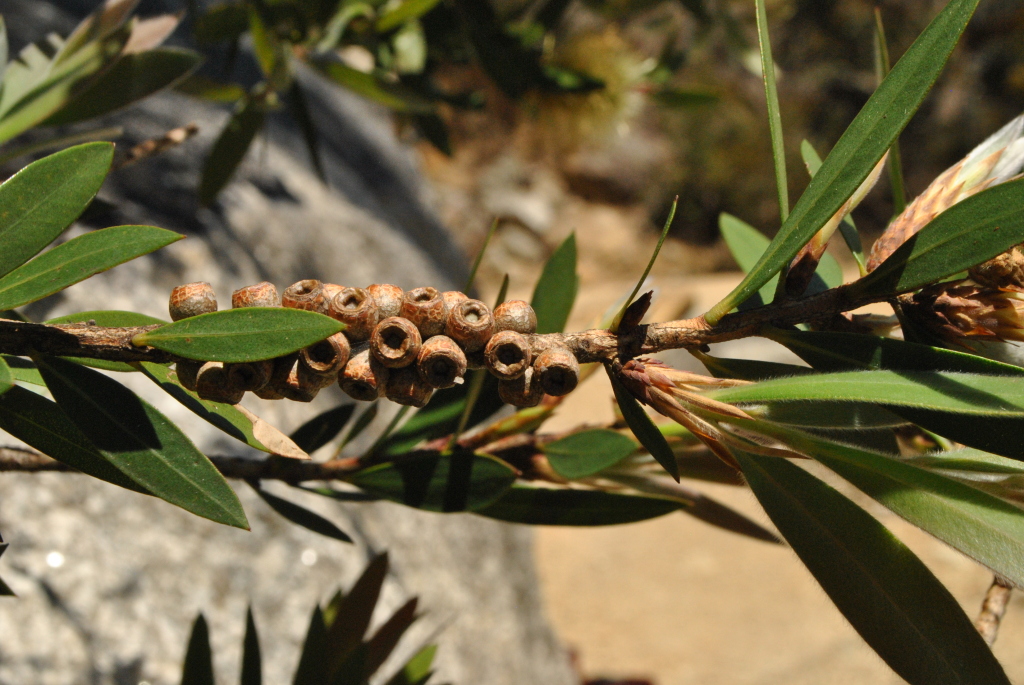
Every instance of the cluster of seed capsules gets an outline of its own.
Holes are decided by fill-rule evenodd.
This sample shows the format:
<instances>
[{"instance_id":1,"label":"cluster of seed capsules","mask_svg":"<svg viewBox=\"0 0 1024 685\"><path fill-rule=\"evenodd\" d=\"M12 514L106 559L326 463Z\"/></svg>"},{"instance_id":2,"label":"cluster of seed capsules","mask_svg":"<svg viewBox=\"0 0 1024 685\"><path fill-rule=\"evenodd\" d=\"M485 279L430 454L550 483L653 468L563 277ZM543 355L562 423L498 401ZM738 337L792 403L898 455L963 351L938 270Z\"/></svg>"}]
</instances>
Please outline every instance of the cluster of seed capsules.
<instances>
[{"instance_id":1,"label":"cluster of seed capsules","mask_svg":"<svg viewBox=\"0 0 1024 685\"><path fill-rule=\"evenodd\" d=\"M486 369L499 379L498 392L504 402L521 407L537 406L544 395L561 396L573 391L579 380L579 364L569 348L549 347L535 355L529 336L536 332L537 318L530 304L520 300L506 301L494 309L457 291L441 292L429 286L406 291L394 285L376 284L363 288L347 287L308 279L289 286L280 296L273 284L265 282L235 290L231 302L233 308L280 306L319 312L347 325L344 331L290 355L258 362L236 363L178 361L177 376L182 385L205 399L236 404L248 390L264 399L312 400L320 390L336 382L345 393L356 400L369 401L384 397L401 404L422 408L436 389L450 388L461 382L468 369ZM210 283L200 282L179 286L171 292L169 310L173 321L218 310L216 297Z\"/></svg>"}]
</instances>

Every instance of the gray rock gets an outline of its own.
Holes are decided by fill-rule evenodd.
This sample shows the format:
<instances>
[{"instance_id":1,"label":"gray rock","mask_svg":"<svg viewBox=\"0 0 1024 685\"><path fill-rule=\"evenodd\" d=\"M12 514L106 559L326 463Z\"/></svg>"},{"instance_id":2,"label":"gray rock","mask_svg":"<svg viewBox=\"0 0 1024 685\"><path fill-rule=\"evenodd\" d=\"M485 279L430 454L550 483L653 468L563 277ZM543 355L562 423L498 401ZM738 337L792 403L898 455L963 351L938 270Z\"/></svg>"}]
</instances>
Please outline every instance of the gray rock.
<instances>
[{"instance_id":1,"label":"gray rock","mask_svg":"<svg viewBox=\"0 0 1024 685\"><path fill-rule=\"evenodd\" d=\"M20 597L0 599L0 685L177 683L190 625L200 610L210 623L218 674L222 683L237 679L246 605L251 603L260 627L267 684L290 682L311 610L340 587L348 588L374 554L389 551L392 569L374 622L380 622L410 596L420 596L422 618L399 647L396 657L408 657L428 639L439 642L437 682L504 684L576 682L566 654L545 622L532 560L530 530L467 515L432 515L389 503L342 504L272 484L268 487L330 518L358 541L348 546L284 522L241 483L237 488L252 525L251 533L219 526L162 502L71 473L0 475L0 528L11 546L0 565L0 573ZM225 304L234 288L266 279L281 287L310 276L355 286L378 282L450 288L464 279L465 262L426 205L430 192L419 181L411 155L394 140L385 112L307 77L327 139L324 150L331 186L325 187L310 173L298 134L276 119L214 208L199 209L195 196L200 162L228 112L175 94L163 94L106 122L125 126L128 146L189 122L199 123L201 134L176 150L112 174L100 196L116 208L73 229L67 237L94 227L133 223L152 224L184 233L187 238L154 255L123 265L29 308L36 320L87 309L125 309L165 317L167 296L173 285L195 280L210 280ZM243 454L247 448L206 425L138 376L120 374L116 377L159 406L208 453ZM245 401L255 412L285 431L345 399L332 387L311 403ZM47 4L17 0L4 13L38 25L19 25L12 36L40 36L46 27L70 24L67 15ZM0 444L15 443L0 434Z\"/></svg>"}]
</instances>

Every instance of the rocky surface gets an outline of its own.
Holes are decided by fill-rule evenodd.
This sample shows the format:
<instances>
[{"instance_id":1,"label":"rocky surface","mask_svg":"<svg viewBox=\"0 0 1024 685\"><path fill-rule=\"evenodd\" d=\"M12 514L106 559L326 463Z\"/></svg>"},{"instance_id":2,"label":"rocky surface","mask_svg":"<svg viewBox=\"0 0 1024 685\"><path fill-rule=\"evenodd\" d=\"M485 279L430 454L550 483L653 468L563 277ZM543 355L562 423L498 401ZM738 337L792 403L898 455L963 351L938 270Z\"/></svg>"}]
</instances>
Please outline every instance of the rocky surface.
<instances>
[{"instance_id":1,"label":"rocky surface","mask_svg":"<svg viewBox=\"0 0 1024 685\"><path fill-rule=\"evenodd\" d=\"M386 503L344 505L310 495L287 495L331 519L358 541L349 546L286 523L242 485L238 489L252 526L251 533L218 526L160 502L81 476L66 474L23 475L0 475L0 529L11 546L0 565L0 573L20 597L0 600L0 684L176 684L191 622L201 610L209 620L219 680L237 679L246 605L252 604L261 632L266 683L290 682L311 608L341 587L348 587L372 555L388 550L393 564L377 622L410 596L419 595L423 618L398 649L407 657L426 640L438 640L438 683L574 683L569 661L543 618L533 566L530 531L470 516L427 514ZM200 162L228 111L174 94L163 94L108 121L126 127L121 149L186 123L197 122L201 134L175 151L113 173L99 196L114 207L64 236L96 227L132 223L152 224L184 233L188 239L87 281L28 309L34 319L93 309L125 309L165 317L167 295L172 286L194 280L210 280L224 305L234 288L267 279L280 287L310 276L355 286L375 282L452 287L465 277L464 259L424 203L427 195L407 152L395 142L386 114L348 95L311 83L322 132L330 186L323 186L310 172L299 135L277 119L214 207L199 209L195 194ZM245 447L205 425L141 378L118 376L182 425L202 449L212 453L243 453ZM52 30L66 32L73 19L45 2L4 3L14 45ZM255 412L285 431L345 399L332 387L311 404L246 401Z\"/></svg>"}]
</instances>

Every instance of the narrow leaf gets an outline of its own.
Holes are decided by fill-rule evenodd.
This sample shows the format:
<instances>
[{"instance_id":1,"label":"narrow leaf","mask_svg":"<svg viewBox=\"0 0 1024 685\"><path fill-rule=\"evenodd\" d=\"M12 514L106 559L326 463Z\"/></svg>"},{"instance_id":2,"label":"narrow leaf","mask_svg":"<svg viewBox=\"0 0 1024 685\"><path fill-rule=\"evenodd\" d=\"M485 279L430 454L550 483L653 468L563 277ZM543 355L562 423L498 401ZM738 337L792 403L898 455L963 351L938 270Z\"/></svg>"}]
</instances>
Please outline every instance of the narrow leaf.
<instances>
[{"instance_id":1,"label":"narrow leaf","mask_svg":"<svg viewBox=\"0 0 1024 685\"><path fill-rule=\"evenodd\" d=\"M678 204L678 196L676 196L671 206L669 214L666 220L657 244L644 271L638 280L633 290L623 303L621 308L614 318L609 328L612 332L616 332L626 312L649 275L658 256L674 220Z\"/></svg>"},{"instance_id":2,"label":"narrow leaf","mask_svg":"<svg viewBox=\"0 0 1024 685\"><path fill-rule=\"evenodd\" d=\"M14 382L15 380L11 370L5 360L0 356L0 395L2 395L14 387Z\"/></svg>"},{"instance_id":3,"label":"narrow leaf","mask_svg":"<svg viewBox=\"0 0 1024 685\"><path fill-rule=\"evenodd\" d=\"M893 142L890 152L888 164L894 206L893 210L894 216L902 213L906 206L906 196L903 178L901 157L898 137ZM876 74L880 84L891 69L890 58L880 6L876 6L874 11L875 19L875 48Z\"/></svg>"},{"instance_id":4,"label":"narrow leaf","mask_svg":"<svg viewBox=\"0 0 1024 685\"><path fill-rule=\"evenodd\" d=\"M265 115L261 106L247 98L240 102L208 155L204 165L198 193L201 204L209 205L230 179L244 157L256 135L262 127Z\"/></svg>"},{"instance_id":5,"label":"narrow leaf","mask_svg":"<svg viewBox=\"0 0 1024 685\"><path fill-rule=\"evenodd\" d=\"M854 192L885 153L916 111L938 76L978 4L978 0L951 0L914 42L848 127L757 264L731 293L704 316L712 326L723 316L755 293L783 268Z\"/></svg>"},{"instance_id":6,"label":"narrow leaf","mask_svg":"<svg viewBox=\"0 0 1024 685\"><path fill-rule=\"evenodd\" d=\"M358 647L366 633L379 598L383 583L387 575L389 563L387 552L374 557L351 589L340 601L329 624L326 639L326 654L329 666L328 672L333 677L347 656Z\"/></svg>"},{"instance_id":7,"label":"narrow leaf","mask_svg":"<svg viewBox=\"0 0 1024 685\"><path fill-rule=\"evenodd\" d=\"M314 170L317 176L325 184L327 180L319 150L319 137L309 109L308 102L304 92L297 79L293 79L289 91L289 103L293 115L300 128Z\"/></svg>"},{"instance_id":8,"label":"narrow leaf","mask_svg":"<svg viewBox=\"0 0 1024 685\"><path fill-rule=\"evenodd\" d=\"M613 375L609 373L609 378L611 382L616 400L624 419L636 438L660 465L678 482L680 478L680 471L676 457L664 436L647 413L633 396Z\"/></svg>"},{"instance_id":9,"label":"narrow leaf","mask_svg":"<svg viewBox=\"0 0 1024 685\"><path fill-rule=\"evenodd\" d=\"M101 272L140 256L147 254L183 238L180 234L150 226L121 226L93 231L77 237L46 252L35 259L15 269L0 279L0 309L12 309L41 299Z\"/></svg>"},{"instance_id":10,"label":"narrow leaf","mask_svg":"<svg viewBox=\"0 0 1024 685\"><path fill-rule=\"evenodd\" d=\"M374 634L365 644L365 656L363 664L363 677L368 678L378 670L393 652L401 638L416 619L417 598L412 598L400 607Z\"/></svg>"},{"instance_id":11,"label":"narrow leaf","mask_svg":"<svg viewBox=\"0 0 1024 685\"><path fill-rule=\"evenodd\" d=\"M32 163L0 185L0 276L4 276L37 254L63 232L86 208L102 184L110 167L113 154L113 145L105 142L94 142L72 147Z\"/></svg>"},{"instance_id":12,"label":"narrow leaf","mask_svg":"<svg viewBox=\"0 0 1024 685\"><path fill-rule=\"evenodd\" d=\"M378 33L385 33L396 28L410 20L416 19L430 11L433 7L437 5L439 0L404 0L392 9L382 14L375 24L375 28Z\"/></svg>"},{"instance_id":13,"label":"narrow leaf","mask_svg":"<svg viewBox=\"0 0 1024 685\"><path fill-rule=\"evenodd\" d=\"M784 459L735 452L755 496L792 547L850 623L889 666L912 685L962 684L966 682L989 683L1009 683L1006 675L952 595L907 548L871 516L824 483Z\"/></svg>"},{"instance_id":14,"label":"narrow leaf","mask_svg":"<svg viewBox=\"0 0 1024 685\"><path fill-rule=\"evenodd\" d=\"M554 470L565 478L572 479L584 478L595 474L621 461L637 450L638 446L633 440L615 431L607 429L594 429L579 432L546 444L542 448Z\"/></svg>"},{"instance_id":15,"label":"narrow leaf","mask_svg":"<svg viewBox=\"0 0 1024 685\"><path fill-rule=\"evenodd\" d=\"M676 511L685 506L681 501L658 497L618 494L595 490L537 488L523 485L514 485L499 499L489 506L476 510L477 514L508 522L533 525L592 526L612 525L635 522L657 517Z\"/></svg>"},{"instance_id":16,"label":"narrow leaf","mask_svg":"<svg viewBox=\"0 0 1024 685\"><path fill-rule=\"evenodd\" d=\"M339 448L339 452L349 443L360 435L376 417L379 410L379 404L375 401L370 404L360 415L346 434Z\"/></svg>"},{"instance_id":17,"label":"narrow leaf","mask_svg":"<svg viewBox=\"0 0 1024 685\"><path fill-rule=\"evenodd\" d=\"M1024 205L1024 178L991 187L956 204L939 214L923 228L904 243L872 272L850 286L850 296L856 299L875 299L914 290L981 263L1024 241L1024 213L1019 208Z\"/></svg>"},{"instance_id":18,"label":"narrow leaf","mask_svg":"<svg viewBox=\"0 0 1024 685\"><path fill-rule=\"evenodd\" d=\"M35 366L32 362L23 358L6 355L1 357L7 367L12 380L17 383L28 384L45 387L45 383Z\"/></svg>"},{"instance_id":19,"label":"narrow leaf","mask_svg":"<svg viewBox=\"0 0 1024 685\"><path fill-rule=\"evenodd\" d=\"M183 666L181 685L215 685L212 657L207 624L205 619L201 613L195 621L190 637Z\"/></svg>"},{"instance_id":20,"label":"narrow leaf","mask_svg":"<svg viewBox=\"0 0 1024 685\"><path fill-rule=\"evenodd\" d=\"M116 485L139 492L146 492L112 463L67 416L54 402L36 393L16 386L0 396L0 428L44 454L86 474Z\"/></svg>"},{"instance_id":21,"label":"narrow leaf","mask_svg":"<svg viewBox=\"0 0 1024 685\"><path fill-rule=\"evenodd\" d=\"M258 634L251 606L247 609L246 628L244 638L240 681L240 685L262 685L262 672L261 653Z\"/></svg>"},{"instance_id":22,"label":"narrow leaf","mask_svg":"<svg viewBox=\"0 0 1024 685\"><path fill-rule=\"evenodd\" d=\"M290 439L303 450L307 453L311 453L324 446L336 437L348 422L355 410L356 404L341 404L314 417L303 424L291 434Z\"/></svg>"},{"instance_id":23,"label":"narrow leaf","mask_svg":"<svg viewBox=\"0 0 1024 685\"><path fill-rule=\"evenodd\" d=\"M759 39L761 67L766 99L779 207L782 222L786 222L789 212L789 202L784 143L776 81L774 61L772 55L764 0L755 0L757 30Z\"/></svg>"},{"instance_id":24,"label":"narrow leaf","mask_svg":"<svg viewBox=\"0 0 1024 685\"><path fill-rule=\"evenodd\" d=\"M449 454L426 455L372 466L349 477L350 482L372 494L424 510L444 512L475 510L494 502L512 485L516 478L516 472L504 462L489 455L456 451Z\"/></svg>"},{"instance_id":25,"label":"narrow leaf","mask_svg":"<svg viewBox=\"0 0 1024 685\"><path fill-rule=\"evenodd\" d=\"M267 492L260 487L258 482L250 482L250 484L260 497L275 511L287 520L311 531L343 542L353 543L352 538L333 523L320 515L290 501Z\"/></svg>"},{"instance_id":26,"label":"narrow leaf","mask_svg":"<svg viewBox=\"0 0 1024 685\"><path fill-rule=\"evenodd\" d=\"M125 387L101 373L61 359L39 357L35 361L58 405L109 461L127 476L154 495L200 516L228 525L249 529L240 503L224 478L214 466L170 420Z\"/></svg>"},{"instance_id":27,"label":"narrow leaf","mask_svg":"<svg viewBox=\"0 0 1024 685\"><path fill-rule=\"evenodd\" d=\"M293 681L293 685L324 685L327 678L327 631L321 609L317 606L313 611L300 658Z\"/></svg>"},{"instance_id":28,"label":"narrow leaf","mask_svg":"<svg viewBox=\"0 0 1024 685\"><path fill-rule=\"evenodd\" d=\"M219 311L188 318L140 335L133 339L133 344L141 346L148 345L185 358L207 361L244 362L276 358L298 350L344 330L344 325L319 313L287 308L268 308L258 307Z\"/></svg>"},{"instance_id":29,"label":"narrow leaf","mask_svg":"<svg viewBox=\"0 0 1024 685\"><path fill-rule=\"evenodd\" d=\"M428 645L415 654L386 685L423 685L432 675L431 667L437 649L436 645Z\"/></svg>"},{"instance_id":30,"label":"narrow leaf","mask_svg":"<svg viewBox=\"0 0 1024 685\"><path fill-rule=\"evenodd\" d=\"M536 313L538 323L536 332L539 334L563 332L577 294L579 279L576 272L577 258L575 234L573 233L557 248L548 260L534 290L531 304Z\"/></svg>"},{"instance_id":31,"label":"narrow leaf","mask_svg":"<svg viewBox=\"0 0 1024 685\"><path fill-rule=\"evenodd\" d=\"M839 230L847 246L857 263L861 276L867 274L862 242L851 214L846 214L839 226ZM801 155L811 178L816 174L822 163L818 154L806 139L801 142ZM898 149L895 143L890 152L890 162L892 162L894 153L898 153Z\"/></svg>"}]
</instances>

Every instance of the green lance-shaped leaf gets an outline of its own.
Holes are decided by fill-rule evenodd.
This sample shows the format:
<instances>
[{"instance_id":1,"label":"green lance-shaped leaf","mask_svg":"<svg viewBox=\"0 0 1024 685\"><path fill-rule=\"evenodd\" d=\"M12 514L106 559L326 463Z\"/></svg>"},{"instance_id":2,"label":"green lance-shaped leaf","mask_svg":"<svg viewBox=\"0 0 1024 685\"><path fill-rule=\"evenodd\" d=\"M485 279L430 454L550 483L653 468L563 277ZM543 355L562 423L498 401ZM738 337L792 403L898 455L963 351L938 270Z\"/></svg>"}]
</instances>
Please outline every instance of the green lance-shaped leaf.
<instances>
[{"instance_id":1,"label":"green lance-shaped leaf","mask_svg":"<svg viewBox=\"0 0 1024 685\"><path fill-rule=\"evenodd\" d=\"M362 72L335 61L320 61L313 64L323 75L345 88L368 99L398 112L412 114L429 114L435 112L436 105L412 90L385 81L372 74Z\"/></svg>"},{"instance_id":2,"label":"green lance-shaped leaf","mask_svg":"<svg viewBox=\"0 0 1024 685\"><path fill-rule=\"evenodd\" d=\"M713 325L723 316L755 293L792 260L796 254L858 188L912 117L935 81L977 6L979 0L951 0L914 42L876 90L837 143L795 206L774 240L755 266L732 292L706 314L707 322Z\"/></svg>"},{"instance_id":3,"label":"green lance-shaped leaf","mask_svg":"<svg viewBox=\"0 0 1024 685\"><path fill-rule=\"evenodd\" d=\"M41 299L101 272L140 256L150 253L185 237L167 230L150 226L120 226L89 232L62 244L15 269L0 279L0 310L12 309Z\"/></svg>"},{"instance_id":4,"label":"green lance-shaped leaf","mask_svg":"<svg viewBox=\"0 0 1024 685\"><path fill-rule=\"evenodd\" d=\"M202 56L192 51L172 48L159 48L122 56L83 92L75 97L41 124L48 126L61 126L101 116L130 105L176 83L197 68L202 61Z\"/></svg>"},{"instance_id":5,"label":"green lance-shaped leaf","mask_svg":"<svg viewBox=\"0 0 1024 685\"><path fill-rule=\"evenodd\" d=\"M10 368L4 359L0 357L0 395L2 395L14 387L15 379Z\"/></svg>"},{"instance_id":6,"label":"green lance-shaped leaf","mask_svg":"<svg viewBox=\"0 0 1024 685\"><path fill-rule=\"evenodd\" d=\"M716 357L698 352L694 354L705 366L710 373L717 378L737 379L752 381L766 380L775 378L813 374L814 370L807 367L768 361Z\"/></svg>"},{"instance_id":7,"label":"green lance-shaped leaf","mask_svg":"<svg viewBox=\"0 0 1024 685\"><path fill-rule=\"evenodd\" d=\"M866 274L865 258L861 239L851 215L847 214L840 223L839 230L846 244L857 263L861 275ZM806 139L801 142L801 155L809 174L813 178L821 166L822 162L818 154L811 144ZM896 143L890 151L890 165L895 159L899 152Z\"/></svg>"},{"instance_id":8,"label":"green lance-shaped leaf","mask_svg":"<svg viewBox=\"0 0 1024 685\"><path fill-rule=\"evenodd\" d=\"M249 98L245 98L238 103L234 112L209 153L203 168L198 194L201 203L207 205L213 202L219 192L228 182L247 152L253 140L263 125L265 114L262 106Z\"/></svg>"},{"instance_id":9,"label":"green lance-shaped leaf","mask_svg":"<svg viewBox=\"0 0 1024 685\"><path fill-rule=\"evenodd\" d=\"M804 433L782 429L771 433L823 464L903 518L1017 584L1024 583L1024 511L994 496L947 477L891 457L847 445L838 444Z\"/></svg>"},{"instance_id":10,"label":"green lance-shaped leaf","mask_svg":"<svg viewBox=\"0 0 1024 685\"><path fill-rule=\"evenodd\" d=\"M941 213L902 245L873 271L850 286L850 296L858 301L867 298L875 299L914 290L981 263L1024 241L1024 178L994 186L960 202Z\"/></svg>"},{"instance_id":11,"label":"green lance-shaped leaf","mask_svg":"<svg viewBox=\"0 0 1024 685\"><path fill-rule=\"evenodd\" d=\"M375 28L378 33L385 33L398 27L410 20L416 19L430 11L433 7L437 5L439 0L404 0L399 5L381 15L375 23Z\"/></svg>"},{"instance_id":12,"label":"green lance-shaped leaf","mask_svg":"<svg viewBox=\"0 0 1024 685\"><path fill-rule=\"evenodd\" d=\"M17 383L24 384L28 384L45 387L45 383L35 366L32 362L23 358L5 355L0 358L3 359L12 380Z\"/></svg>"},{"instance_id":13,"label":"green lance-shaped leaf","mask_svg":"<svg viewBox=\"0 0 1024 685\"><path fill-rule=\"evenodd\" d=\"M954 598L918 558L877 521L838 492L784 459L734 452L756 497L791 546L854 628L892 669L913 685L980 683L1009 683L1006 675Z\"/></svg>"},{"instance_id":14,"label":"green lance-shaped leaf","mask_svg":"<svg viewBox=\"0 0 1024 685\"><path fill-rule=\"evenodd\" d=\"M639 446L633 440L615 431L607 429L594 429L579 432L546 444L542 448L554 470L566 478L572 479L585 478L616 464L637 450Z\"/></svg>"},{"instance_id":15,"label":"green lance-shaped leaf","mask_svg":"<svg viewBox=\"0 0 1024 685\"><path fill-rule=\"evenodd\" d=\"M352 543L352 538L329 520L295 503L267 492L260 487L258 482L249 483L262 499L275 511L287 520L311 531L343 542Z\"/></svg>"},{"instance_id":16,"label":"green lance-shaped leaf","mask_svg":"<svg viewBox=\"0 0 1024 685\"><path fill-rule=\"evenodd\" d=\"M515 482L516 472L504 462L489 455L458 451L447 454L426 455L413 458L401 458L396 461L372 466L349 477L349 481L370 493L420 509L443 512L475 510L488 505L500 497Z\"/></svg>"},{"instance_id":17,"label":"green lance-shaped leaf","mask_svg":"<svg viewBox=\"0 0 1024 685\"><path fill-rule=\"evenodd\" d=\"M538 323L536 333L541 334L563 332L577 294L579 279L576 272L577 250L574 232L556 249L547 262L533 292L531 304L536 313Z\"/></svg>"},{"instance_id":18,"label":"green lance-shaped leaf","mask_svg":"<svg viewBox=\"0 0 1024 685\"><path fill-rule=\"evenodd\" d=\"M317 606L313 611L292 685L322 685L327 682L327 631L322 610Z\"/></svg>"},{"instance_id":19,"label":"green lance-shaped leaf","mask_svg":"<svg viewBox=\"0 0 1024 685\"><path fill-rule=\"evenodd\" d=\"M313 452L327 444L337 436L348 422L356 408L356 404L348 403L323 412L304 423L289 436L292 441L307 453Z\"/></svg>"},{"instance_id":20,"label":"green lance-shaped leaf","mask_svg":"<svg viewBox=\"0 0 1024 685\"><path fill-rule=\"evenodd\" d=\"M770 243L769 239L758 230L734 216L723 212L719 218L719 227L728 248L742 270L747 273L753 268ZM819 263L806 292L810 294L818 293L841 284L843 280L841 267L831 254L825 253ZM740 304L755 306L772 301L776 290L778 278L774 276L758 292L759 297Z\"/></svg>"},{"instance_id":21,"label":"green lance-shaped leaf","mask_svg":"<svg viewBox=\"0 0 1024 685\"><path fill-rule=\"evenodd\" d=\"M431 669L437 649L436 645L427 645L413 656L392 679L388 681L387 685L424 685L429 680L433 673Z\"/></svg>"},{"instance_id":22,"label":"green lance-shaped leaf","mask_svg":"<svg viewBox=\"0 0 1024 685\"><path fill-rule=\"evenodd\" d=\"M20 440L46 455L86 474L119 486L139 492L147 492L115 466L107 455L100 451L54 402L34 392L18 387L0 396L0 428Z\"/></svg>"},{"instance_id":23,"label":"green lance-shaped leaf","mask_svg":"<svg viewBox=\"0 0 1024 685\"><path fill-rule=\"evenodd\" d=\"M193 625L183 665L181 685L215 685L212 655L207 624L204 616L200 614Z\"/></svg>"},{"instance_id":24,"label":"green lance-shaped leaf","mask_svg":"<svg viewBox=\"0 0 1024 685\"><path fill-rule=\"evenodd\" d=\"M86 208L101 186L109 170L113 154L113 145L105 142L95 142L76 146L48 156L29 165L0 185L0 276L4 276L33 257L64 231Z\"/></svg>"},{"instance_id":25,"label":"green lance-shaped leaf","mask_svg":"<svg viewBox=\"0 0 1024 685\"><path fill-rule=\"evenodd\" d=\"M166 365L143 362L137 365L139 370L180 403L198 416L232 437L260 451L295 459L308 459L309 455L284 434L243 407L202 399L194 392L183 387L177 379L177 372ZM133 364L132 369L137 370Z\"/></svg>"},{"instance_id":26,"label":"green lance-shaped leaf","mask_svg":"<svg viewBox=\"0 0 1024 685\"><path fill-rule=\"evenodd\" d=\"M628 390L609 372L609 376L617 403L629 428L644 447L665 470L678 482L680 478L680 471L676 456L664 436L644 409Z\"/></svg>"},{"instance_id":27,"label":"green lance-shaped leaf","mask_svg":"<svg viewBox=\"0 0 1024 685\"><path fill-rule=\"evenodd\" d=\"M191 317L137 336L131 341L138 346L148 345L188 359L228 362L247 362L274 358L296 351L344 330L344 325L322 314L297 309L256 307L221 311Z\"/></svg>"},{"instance_id":28,"label":"green lance-shaped leaf","mask_svg":"<svg viewBox=\"0 0 1024 685\"><path fill-rule=\"evenodd\" d=\"M535 525L580 526L598 526L631 523L661 516L681 509L686 505L678 500L649 496L620 494L594 490L539 488L515 484L494 503L475 511L479 515L508 522Z\"/></svg>"},{"instance_id":29,"label":"green lance-shaped leaf","mask_svg":"<svg viewBox=\"0 0 1024 685\"><path fill-rule=\"evenodd\" d=\"M248 529L248 524L240 503L225 479L213 465L170 420L122 385L97 371L58 358L40 357L35 361L58 405L109 461L127 476L154 495L195 514L228 525Z\"/></svg>"},{"instance_id":30,"label":"green lance-shaped leaf","mask_svg":"<svg viewBox=\"0 0 1024 685\"><path fill-rule=\"evenodd\" d=\"M944 371L993 375L1024 376L1024 368L991 360L971 354L888 338L856 334L812 331L770 330L766 336L785 346L817 370L838 371L862 369L886 369L916 371Z\"/></svg>"},{"instance_id":31,"label":"green lance-shaped leaf","mask_svg":"<svg viewBox=\"0 0 1024 685\"><path fill-rule=\"evenodd\" d=\"M47 324L79 323L94 321L96 326L112 327L123 327L167 324L167 321L139 313L116 310L96 310L62 316L46 321ZM137 372L137 368L128 363L87 358L70 357L65 358L90 367L110 371L130 373Z\"/></svg>"},{"instance_id":32,"label":"green lance-shaped leaf","mask_svg":"<svg viewBox=\"0 0 1024 685\"><path fill-rule=\"evenodd\" d=\"M756 20L759 41L761 67L767 103L768 119L781 219L784 223L789 213L789 201L784 142L776 81L775 66L771 48L765 4L764 0L755 0Z\"/></svg>"},{"instance_id":33,"label":"green lance-shaped leaf","mask_svg":"<svg viewBox=\"0 0 1024 685\"><path fill-rule=\"evenodd\" d=\"M247 609L246 630L244 637L240 681L240 685L262 685L262 667L261 654L258 633L251 606Z\"/></svg>"}]
</instances>

